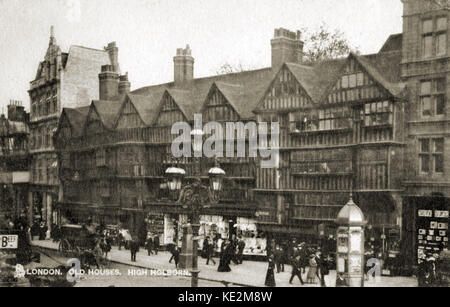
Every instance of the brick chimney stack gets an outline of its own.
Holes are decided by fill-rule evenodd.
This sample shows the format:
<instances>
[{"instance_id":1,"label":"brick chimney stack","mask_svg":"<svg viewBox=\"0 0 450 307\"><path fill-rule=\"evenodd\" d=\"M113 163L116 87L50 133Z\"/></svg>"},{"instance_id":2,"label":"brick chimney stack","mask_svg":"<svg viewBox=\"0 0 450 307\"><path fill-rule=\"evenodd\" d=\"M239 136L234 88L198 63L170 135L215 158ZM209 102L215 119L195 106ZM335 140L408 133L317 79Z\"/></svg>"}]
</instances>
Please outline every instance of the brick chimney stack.
<instances>
[{"instance_id":1,"label":"brick chimney stack","mask_svg":"<svg viewBox=\"0 0 450 307\"><path fill-rule=\"evenodd\" d=\"M301 63L303 56L303 49L304 43L301 39L301 31L294 32L283 28L279 28L274 30L274 37L271 41L272 51L272 68L275 69L279 68L283 63Z\"/></svg>"},{"instance_id":2,"label":"brick chimney stack","mask_svg":"<svg viewBox=\"0 0 450 307\"><path fill-rule=\"evenodd\" d=\"M25 108L22 103L22 101L14 100L10 100L9 104L7 107L7 113L8 119L12 121L23 122L26 120L26 115Z\"/></svg>"},{"instance_id":3,"label":"brick chimney stack","mask_svg":"<svg viewBox=\"0 0 450 307\"><path fill-rule=\"evenodd\" d=\"M107 47L104 47L104 50L108 52L110 59L111 64L113 67L115 72L120 73L120 69L118 59L118 47L116 46L116 42L110 42Z\"/></svg>"},{"instance_id":4,"label":"brick chimney stack","mask_svg":"<svg viewBox=\"0 0 450 307\"><path fill-rule=\"evenodd\" d=\"M99 75L99 100L110 100L114 97L118 95L119 85L119 74L115 70L114 65L103 65L101 68L101 72Z\"/></svg>"},{"instance_id":5,"label":"brick chimney stack","mask_svg":"<svg viewBox=\"0 0 450 307\"><path fill-rule=\"evenodd\" d=\"M175 84L183 83L192 80L194 77L194 59L191 54L191 50L188 44L185 49L178 47L176 56L173 58L174 64L174 80Z\"/></svg>"},{"instance_id":6,"label":"brick chimney stack","mask_svg":"<svg viewBox=\"0 0 450 307\"><path fill-rule=\"evenodd\" d=\"M125 73L127 74L119 76L119 82L118 89L119 95L125 94L130 92L130 87L131 85L128 78L128 72Z\"/></svg>"}]
</instances>

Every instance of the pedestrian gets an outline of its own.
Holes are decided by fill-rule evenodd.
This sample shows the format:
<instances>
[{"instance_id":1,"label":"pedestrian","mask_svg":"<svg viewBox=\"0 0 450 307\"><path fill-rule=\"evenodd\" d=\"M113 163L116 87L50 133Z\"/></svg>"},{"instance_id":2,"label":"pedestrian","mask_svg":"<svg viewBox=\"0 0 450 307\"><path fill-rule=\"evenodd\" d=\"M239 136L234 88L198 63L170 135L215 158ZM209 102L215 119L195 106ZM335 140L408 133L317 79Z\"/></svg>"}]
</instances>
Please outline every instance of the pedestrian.
<instances>
[{"instance_id":1,"label":"pedestrian","mask_svg":"<svg viewBox=\"0 0 450 307\"><path fill-rule=\"evenodd\" d=\"M133 238L131 242L130 243L131 260L132 262L136 262L136 255L139 249L139 243L137 238Z\"/></svg>"},{"instance_id":2,"label":"pedestrian","mask_svg":"<svg viewBox=\"0 0 450 307\"><path fill-rule=\"evenodd\" d=\"M303 274L307 273L306 272L306 267L308 266L309 262L309 256L310 254L307 247L305 242L303 242L299 244L297 249L297 253L300 257L300 264L299 264Z\"/></svg>"},{"instance_id":3,"label":"pedestrian","mask_svg":"<svg viewBox=\"0 0 450 307\"><path fill-rule=\"evenodd\" d=\"M39 231L39 240L45 240L47 231L48 229L48 227L47 227L45 222L43 220L40 224Z\"/></svg>"},{"instance_id":4,"label":"pedestrian","mask_svg":"<svg viewBox=\"0 0 450 307\"><path fill-rule=\"evenodd\" d=\"M151 256L149 255L153 254L153 240L151 235L149 235L147 239L145 244L146 246L146 248L148 252L148 256Z\"/></svg>"},{"instance_id":5,"label":"pedestrian","mask_svg":"<svg viewBox=\"0 0 450 307\"><path fill-rule=\"evenodd\" d=\"M229 257L230 249L230 245L228 241L229 240L224 240L221 246L220 258L218 270L220 272L230 272L231 270L230 265L229 267L230 259L230 255Z\"/></svg>"},{"instance_id":6,"label":"pedestrian","mask_svg":"<svg viewBox=\"0 0 450 307\"><path fill-rule=\"evenodd\" d=\"M171 256L169 260L169 263L173 262L171 261L174 260L174 253L176 245L175 241L174 243L172 243L168 244L168 251L170 252Z\"/></svg>"},{"instance_id":7,"label":"pedestrian","mask_svg":"<svg viewBox=\"0 0 450 307\"><path fill-rule=\"evenodd\" d=\"M338 273L337 276L336 283L336 287L347 287L347 284L345 279L342 273Z\"/></svg>"},{"instance_id":8,"label":"pedestrian","mask_svg":"<svg viewBox=\"0 0 450 307\"><path fill-rule=\"evenodd\" d=\"M154 239L153 240L153 246L155 254L156 256L158 253L158 252L160 245L160 240L159 235L155 235Z\"/></svg>"},{"instance_id":9,"label":"pedestrian","mask_svg":"<svg viewBox=\"0 0 450 307\"><path fill-rule=\"evenodd\" d=\"M244 240L243 240L242 236L239 236L239 239L237 245L237 260L238 264L242 264L243 262L243 256L244 250L246 245Z\"/></svg>"},{"instance_id":10,"label":"pedestrian","mask_svg":"<svg viewBox=\"0 0 450 307\"><path fill-rule=\"evenodd\" d=\"M325 276L329 274L329 266L328 255L327 255L324 253L319 253L318 264L318 273L320 273L320 278L319 276L321 287L326 287L325 278Z\"/></svg>"},{"instance_id":11,"label":"pedestrian","mask_svg":"<svg viewBox=\"0 0 450 307\"><path fill-rule=\"evenodd\" d=\"M173 258L175 263L175 267L178 268L179 259L180 251L178 246L175 246L173 252Z\"/></svg>"},{"instance_id":12,"label":"pedestrian","mask_svg":"<svg viewBox=\"0 0 450 307\"><path fill-rule=\"evenodd\" d=\"M265 286L270 287L276 287L274 272L275 265L274 256L272 253L268 258L268 267L266 275L265 284Z\"/></svg>"},{"instance_id":13,"label":"pedestrian","mask_svg":"<svg viewBox=\"0 0 450 307\"><path fill-rule=\"evenodd\" d=\"M95 259L95 263L97 267L97 269L101 269L101 261L103 252L100 243L100 241L97 241L96 245L93 251L93 254Z\"/></svg>"},{"instance_id":14,"label":"pedestrian","mask_svg":"<svg viewBox=\"0 0 450 307\"><path fill-rule=\"evenodd\" d=\"M118 250L122 250L121 249L122 244L124 244L124 237L121 231L121 230L118 231L117 240L118 246Z\"/></svg>"},{"instance_id":15,"label":"pedestrian","mask_svg":"<svg viewBox=\"0 0 450 307\"><path fill-rule=\"evenodd\" d=\"M290 285L296 275L299 279L302 285L304 285L304 282L302 278L300 264L300 257L298 254L297 256L293 256L291 257L291 261L292 269L291 276L289 281ZM295 255L296 249L296 247L293 252L294 252L294 255Z\"/></svg>"},{"instance_id":16,"label":"pedestrian","mask_svg":"<svg viewBox=\"0 0 450 307\"><path fill-rule=\"evenodd\" d=\"M309 269L307 275L307 283L314 284L316 283L317 267L316 255L315 254L311 254L310 256L309 265Z\"/></svg>"},{"instance_id":17,"label":"pedestrian","mask_svg":"<svg viewBox=\"0 0 450 307\"><path fill-rule=\"evenodd\" d=\"M233 261L236 265L239 264L238 259L238 242L235 236L233 234L233 237L231 241L230 242L229 252L230 262Z\"/></svg>"},{"instance_id":18,"label":"pedestrian","mask_svg":"<svg viewBox=\"0 0 450 307\"><path fill-rule=\"evenodd\" d=\"M204 243L206 243L206 247L205 251L206 255L207 262L206 260L206 265L209 265L209 261L211 260L214 266L216 263L214 259L213 260L215 246L214 242L211 241L208 236L208 240Z\"/></svg>"},{"instance_id":19,"label":"pedestrian","mask_svg":"<svg viewBox=\"0 0 450 307\"><path fill-rule=\"evenodd\" d=\"M284 272L283 254L283 250L281 249L280 245L277 244L274 251L274 259L275 265L277 269L277 273Z\"/></svg>"}]
</instances>

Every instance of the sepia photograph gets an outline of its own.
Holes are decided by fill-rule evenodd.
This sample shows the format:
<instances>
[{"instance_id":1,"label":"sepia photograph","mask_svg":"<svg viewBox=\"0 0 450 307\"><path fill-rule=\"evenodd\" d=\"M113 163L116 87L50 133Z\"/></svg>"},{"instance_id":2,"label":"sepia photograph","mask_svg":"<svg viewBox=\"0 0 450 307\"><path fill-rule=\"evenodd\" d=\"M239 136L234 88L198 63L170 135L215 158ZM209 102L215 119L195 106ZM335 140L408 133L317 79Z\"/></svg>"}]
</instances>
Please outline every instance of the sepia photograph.
<instances>
[{"instance_id":1,"label":"sepia photograph","mask_svg":"<svg viewBox=\"0 0 450 307\"><path fill-rule=\"evenodd\" d=\"M0 220L0 287L77 287L165 288L173 302L203 304L246 302L273 303L283 297L277 288L291 295L300 288L414 288L450 286L450 254L448 250L450 198L450 95L450 0L127 0L0 0Z\"/></svg>"}]
</instances>

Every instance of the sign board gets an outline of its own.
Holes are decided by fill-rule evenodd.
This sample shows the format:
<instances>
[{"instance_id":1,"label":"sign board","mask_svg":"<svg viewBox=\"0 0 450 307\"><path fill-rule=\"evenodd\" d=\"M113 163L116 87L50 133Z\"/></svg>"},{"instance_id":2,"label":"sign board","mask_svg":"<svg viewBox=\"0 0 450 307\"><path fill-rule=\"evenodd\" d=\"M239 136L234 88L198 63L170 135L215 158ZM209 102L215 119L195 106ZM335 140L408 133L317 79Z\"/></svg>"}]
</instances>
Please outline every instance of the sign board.
<instances>
[{"instance_id":1,"label":"sign board","mask_svg":"<svg viewBox=\"0 0 450 307\"><path fill-rule=\"evenodd\" d=\"M0 249L17 249L18 247L18 235L1 235L0 233Z\"/></svg>"},{"instance_id":2,"label":"sign board","mask_svg":"<svg viewBox=\"0 0 450 307\"><path fill-rule=\"evenodd\" d=\"M448 218L449 216L449 211L443 210L444 211L436 210L435 213L435 217L438 218Z\"/></svg>"},{"instance_id":3,"label":"sign board","mask_svg":"<svg viewBox=\"0 0 450 307\"><path fill-rule=\"evenodd\" d=\"M432 217L432 215L433 211L431 210L418 210L418 216L421 217Z\"/></svg>"}]
</instances>

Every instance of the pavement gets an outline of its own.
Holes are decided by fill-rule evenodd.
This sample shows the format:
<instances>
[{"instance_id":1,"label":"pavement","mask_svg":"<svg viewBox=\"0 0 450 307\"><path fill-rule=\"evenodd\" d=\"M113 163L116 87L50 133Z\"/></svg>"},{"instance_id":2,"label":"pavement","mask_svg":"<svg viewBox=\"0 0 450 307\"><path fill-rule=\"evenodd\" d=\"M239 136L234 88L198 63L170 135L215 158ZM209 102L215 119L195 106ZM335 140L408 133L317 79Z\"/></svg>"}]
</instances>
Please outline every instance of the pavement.
<instances>
[{"instance_id":1,"label":"pavement","mask_svg":"<svg viewBox=\"0 0 450 307\"><path fill-rule=\"evenodd\" d=\"M204 281L217 282L217 287L226 284L230 286L264 287L266 273L268 265L267 262L255 261L246 261L242 264L238 265L231 263L232 272L218 272L217 269L219 260L215 257L216 265L206 265L206 259L199 257L198 262L199 272L199 279ZM174 262L169 263L170 253L166 252L158 252L158 255L152 255L148 256L146 250L141 248L137 255L136 263L131 261L131 255L129 250L119 250L114 246L108 256L108 260L112 262L131 266L143 269L170 270L175 270ZM365 287L418 287L417 280L415 277L394 277L382 276L377 279L371 279L365 282ZM285 265L285 272L275 273L276 287L320 287L319 283L302 285L296 276L292 284L289 284L291 265ZM58 250L58 244L49 240L32 241L32 245L38 247L53 250ZM328 287L335 287L336 271L332 269L326 277L325 282ZM306 281L306 274L303 274L303 280Z\"/></svg>"}]
</instances>

